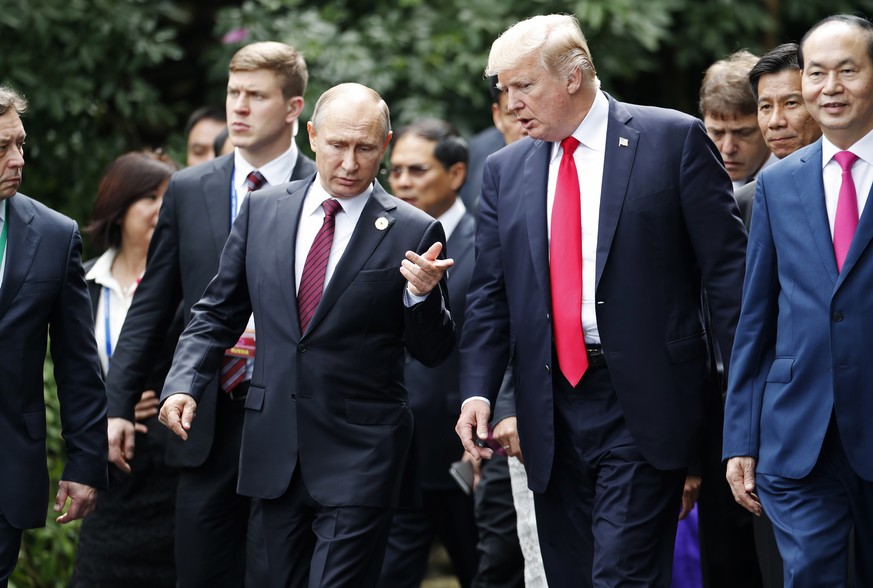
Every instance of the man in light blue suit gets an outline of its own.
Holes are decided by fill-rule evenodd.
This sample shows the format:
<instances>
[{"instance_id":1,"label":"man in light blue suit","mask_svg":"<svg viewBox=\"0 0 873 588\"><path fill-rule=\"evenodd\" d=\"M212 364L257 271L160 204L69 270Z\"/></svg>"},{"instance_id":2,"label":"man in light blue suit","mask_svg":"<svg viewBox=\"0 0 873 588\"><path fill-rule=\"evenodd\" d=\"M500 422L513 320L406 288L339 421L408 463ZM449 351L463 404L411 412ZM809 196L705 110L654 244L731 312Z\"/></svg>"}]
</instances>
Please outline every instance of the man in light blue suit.
<instances>
[{"instance_id":1,"label":"man in light blue suit","mask_svg":"<svg viewBox=\"0 0 873 588\"><path fill-rule=\"evenodd\" d=\"M786 587L845 586L849 535L854 526L857 586L873 586L873 431L868 425L873 412L873 364L869 357L873 333L873 213L864 210L873 182L873 23L854 16L838 15L819 22L805 35L799 50L804 102L824 132L824 137L761 173L755 198L755 220L751 229L742 310L732 357L725 421L724 446L728 480L738 502L757 515L764 509L773 523L784 565Z\"/></svg>"}]
</instances>

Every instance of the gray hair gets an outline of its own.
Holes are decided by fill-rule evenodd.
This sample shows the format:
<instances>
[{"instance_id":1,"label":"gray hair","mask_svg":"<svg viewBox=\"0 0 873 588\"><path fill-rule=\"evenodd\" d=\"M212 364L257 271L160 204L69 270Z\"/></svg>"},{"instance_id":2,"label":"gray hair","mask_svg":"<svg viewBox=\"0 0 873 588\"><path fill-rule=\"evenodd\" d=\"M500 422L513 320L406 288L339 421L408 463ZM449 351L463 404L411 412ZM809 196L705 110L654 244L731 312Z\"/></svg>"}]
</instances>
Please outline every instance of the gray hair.
<instances>
[{"instance_id":1,"label":"gray hair","mask_svg":"<svg viewBox=\"0 0 873 588\"><path fill-rule=\"evenodd\" d=\"M10 108L14 108L18 115L23 114L27 109L28 103L25 97L6 85L0 85L0 116L4 115Z\"/></svg>"}]
</instances>

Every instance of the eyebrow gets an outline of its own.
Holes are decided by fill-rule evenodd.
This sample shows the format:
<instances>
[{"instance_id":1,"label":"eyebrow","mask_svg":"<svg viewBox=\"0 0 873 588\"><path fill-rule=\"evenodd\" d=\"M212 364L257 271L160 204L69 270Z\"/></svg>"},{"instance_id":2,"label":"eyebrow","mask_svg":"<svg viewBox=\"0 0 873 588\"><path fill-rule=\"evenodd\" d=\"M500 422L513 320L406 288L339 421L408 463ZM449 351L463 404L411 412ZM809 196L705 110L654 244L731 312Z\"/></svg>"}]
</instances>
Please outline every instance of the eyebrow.
<instances>
[{"instance_id":1,"label":"eyebrow","mask_svg":"<svg viewBox=\"0 0 873 588\"><path fill-rule=\"evenodd\" d=\"M848 64L853 65L857 65L856 61L851 57L843 59L833 67L838 68ZM823 64L817 61L809 61L808 66L810 67L814 67L827 68Z\"/></svg>"}]
</instances>

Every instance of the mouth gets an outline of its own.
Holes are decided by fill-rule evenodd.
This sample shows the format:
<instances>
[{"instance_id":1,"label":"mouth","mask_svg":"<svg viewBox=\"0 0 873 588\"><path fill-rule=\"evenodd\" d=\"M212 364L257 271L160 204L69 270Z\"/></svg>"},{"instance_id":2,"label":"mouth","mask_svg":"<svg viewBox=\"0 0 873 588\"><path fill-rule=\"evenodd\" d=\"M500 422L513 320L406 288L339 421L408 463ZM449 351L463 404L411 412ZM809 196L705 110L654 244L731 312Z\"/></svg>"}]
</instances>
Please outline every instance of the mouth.
<instances>
[{"instance_id":1,"label":"mouth","mask_svg":"<svg viewBox=\"0 0 873 588\"><path fill-rule=\"evenodd\" d=\"M848 107L848 104L841 102L828 102L821 105L821 109L830 114L839 114Z\"/></svg>"},{"instance_id":2,"label":"mouth","mask_svg":"<svg viewBox=\"0 0 873 588\"><path fill-rule=\"evenodd\" d=\"M250 129L250 125L240 122L234 122L230 124L230 129L235 132L244 132Z\"/></svg>"}]
</instances>

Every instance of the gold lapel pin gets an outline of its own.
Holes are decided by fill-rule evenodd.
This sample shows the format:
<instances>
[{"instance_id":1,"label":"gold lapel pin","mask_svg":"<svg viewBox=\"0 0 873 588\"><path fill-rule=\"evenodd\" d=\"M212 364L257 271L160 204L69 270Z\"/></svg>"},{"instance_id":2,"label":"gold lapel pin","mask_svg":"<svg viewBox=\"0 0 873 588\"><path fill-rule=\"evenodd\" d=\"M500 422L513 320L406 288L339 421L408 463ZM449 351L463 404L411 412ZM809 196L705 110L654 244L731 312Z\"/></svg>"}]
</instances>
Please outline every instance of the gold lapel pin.
<instances>
[{"instance_id":1,"label":"gold lapel pin","mask_svg":"<svg viewBox=\"0 0 873 588\"><path fill-rule=\"evenodd\" d=\"M374 225L377 230L384 231L388 227L389 223L388 219L384 217L378 217L375 221Z\"/></svg>"}]
</instances>

